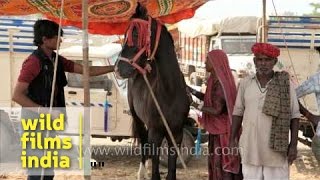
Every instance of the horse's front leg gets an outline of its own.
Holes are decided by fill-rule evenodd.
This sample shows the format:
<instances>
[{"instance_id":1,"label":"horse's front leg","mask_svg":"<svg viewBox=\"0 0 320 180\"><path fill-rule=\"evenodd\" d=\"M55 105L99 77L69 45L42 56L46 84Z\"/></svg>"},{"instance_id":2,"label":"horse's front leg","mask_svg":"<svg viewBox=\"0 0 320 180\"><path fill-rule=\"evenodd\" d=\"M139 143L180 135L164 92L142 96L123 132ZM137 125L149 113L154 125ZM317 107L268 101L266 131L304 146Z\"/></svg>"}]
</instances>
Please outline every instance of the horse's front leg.
<instances>
[{"instance_id":1,"label":"horse's front leg","mask_svg":"<svg viewBox=\"0 0 320 180\"><path fill-rule=\"evenodd\" d=\"M160 180L159 164L159 160L160 148L164 136L158 128L158 130L154 129L149 129L148 132L148 140L150 144L150 151L152 159L152 176L151 180Z\"/></svg>"},{"instance_id":2,"label":"horse's front leg","mask_svg":"<svg viewBox=\"0 0 320 180\"><path fill-rule=\"evenodd\" d=\"M169 180L176 180L176 163L178 155L177 157L177 151L172 142L169 136L167 135L166 137L168 141L168 173L166 179ZM178 146L179 149L182 141L183 135L183 130L179 131L174 131L174 133L173 135Z\"/></svg>"},{"instance_id":3,"label":"horse's front leg","mask_svg":"<svg viewBox=\"0 0 320 180\"><path fill-rule=\"evenodd\" d=\"M138 180L142 180L149 179L147 171L145 165L146 161L148 158L148 152L146 148L148 145L148 135L147 130L145 127L145 125L141 120L136 114L133 108L132 104L131 103L130 109L132 114L133 120L132 128L135 139L136 138L140 140L141 159L139 169L137 174L137 178ZM130 103L131 102L129 98L129 105Z\"/></svg>"},{"instance_id":4,"label":"horse's front leg","mask_svg":"<svg viewBox=\"0 0 320 180\"><path fill-rule=\"evenodd\" d=\"M138 173L137 176L139 177L136 179L141 180L149 179L148 173L148 169L146 167L146 162L148 161L149 155L149 145L147 141L148 141L148 134L146 130L145 129L141 129L140 134L140 140L141 156L141 160Z\"/></svg>"}]
</instances>

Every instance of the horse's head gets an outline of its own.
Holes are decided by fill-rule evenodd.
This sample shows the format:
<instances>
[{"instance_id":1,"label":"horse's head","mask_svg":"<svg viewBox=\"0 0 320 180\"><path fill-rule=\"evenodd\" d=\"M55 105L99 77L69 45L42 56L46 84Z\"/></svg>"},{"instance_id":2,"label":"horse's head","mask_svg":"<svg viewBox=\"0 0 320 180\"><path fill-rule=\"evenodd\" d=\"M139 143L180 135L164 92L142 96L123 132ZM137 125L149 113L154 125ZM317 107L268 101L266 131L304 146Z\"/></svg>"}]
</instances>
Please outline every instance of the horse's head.
<instances>
[{"instance_id":1,"label":"horse's head","mask_svg":"<svg viewBox=\"0 0 320 180\"><path fill-rule=\"evenodd\" d=\"M126 32L125 42L119 57L116 62L115 70L118 76L125 78L129 78L135 75L139 71L141 74L146 72L145 68L147 64L148 60L153 59L156 49L154 46L156 39L156 32L159 31L161 32L161 26L157 26L158 22L147 15L147 9L139 4L138 5L135 14L131 18L129 26ZM159 40L158 35L157 38Z\"/></svg>"}]
</instances>

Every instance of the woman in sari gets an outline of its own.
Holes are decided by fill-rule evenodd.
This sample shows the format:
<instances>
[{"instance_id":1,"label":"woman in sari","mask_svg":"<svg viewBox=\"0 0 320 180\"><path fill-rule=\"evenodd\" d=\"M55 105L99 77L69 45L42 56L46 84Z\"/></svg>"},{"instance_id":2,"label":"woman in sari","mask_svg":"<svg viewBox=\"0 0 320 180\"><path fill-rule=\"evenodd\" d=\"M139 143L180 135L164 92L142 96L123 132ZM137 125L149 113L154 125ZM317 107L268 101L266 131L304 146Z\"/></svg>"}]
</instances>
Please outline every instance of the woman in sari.
<instances>
[{"instance_id":1,"label":"woman in sari","mask_svg":"<svg viewBox=\"0 0 320 180\"><path fill-rule=\"evenodd\" d=\"M233 76L228 63L228 59L225 53L221 50L213 50L208 53L207 59L205 63L206 71L210 73L205 94L204 94L193 89L189 89L191 93L204 102L199 105L196 105L198 109L202 112L202 116L199 121L202 126L209 132L209 145L208 143L209 151L208 162L209 180L234 180L243 179L240 170L240 160L238 154L240 153L229 148L229 137L231 133L231 124L233 108L236 97L236 87Z\"/></svg>"}]
</instances>

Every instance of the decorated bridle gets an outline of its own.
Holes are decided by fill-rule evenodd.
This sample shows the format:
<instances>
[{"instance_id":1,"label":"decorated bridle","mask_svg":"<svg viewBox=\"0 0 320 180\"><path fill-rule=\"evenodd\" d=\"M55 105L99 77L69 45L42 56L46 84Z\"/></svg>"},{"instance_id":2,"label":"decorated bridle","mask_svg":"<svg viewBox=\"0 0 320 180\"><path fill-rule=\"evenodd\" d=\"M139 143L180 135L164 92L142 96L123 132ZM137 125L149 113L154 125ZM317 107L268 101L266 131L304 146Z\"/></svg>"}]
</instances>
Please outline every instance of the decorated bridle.
<instances>
[{"instance_id":1,"label":"decorated bridle","mask_svg":"<svg viewBox=\"0 0 320 180\"><path fill-rule=\"evenodd\" d=\"M162 23L157 20L156 19L157 24L156 37L155 41L155 45L152 52L151 51L151 31L152 19L149 15L148 20L145 20L137 18L133 18L130 23L126 34L126 38L125 42L127 42L128 46L134 46L132 34L133 34L133 29L137 27L138 37L138 42L136 46L137 46L139 50L137 54L132 58L131 59L124 57L121 56L117 59L127 62L133 66L135 68L142 74L146 74L147 72L146 67L143 68L137 64L137 62L141 55L142 55L145 51L147 56L147 60L150 61L154 60L154 56L157 50L157 49L159 42L161 31Z\"/></svg>"}]
</instances>

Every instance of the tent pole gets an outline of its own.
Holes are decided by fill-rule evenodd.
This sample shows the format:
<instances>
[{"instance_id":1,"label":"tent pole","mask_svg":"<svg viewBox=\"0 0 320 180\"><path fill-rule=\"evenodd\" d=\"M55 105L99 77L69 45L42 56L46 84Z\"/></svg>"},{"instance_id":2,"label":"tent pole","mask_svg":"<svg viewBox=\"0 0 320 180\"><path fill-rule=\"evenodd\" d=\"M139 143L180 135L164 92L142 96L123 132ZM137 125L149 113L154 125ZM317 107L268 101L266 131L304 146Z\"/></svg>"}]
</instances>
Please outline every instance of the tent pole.
<instances>
[{"instance_id":1,"label":"tent pole","mask_svg":"<svg viewBox=\"0 0 320 180\"><path fill-rule=\"evenodd\" d=\"M88 34L88 0L82 0L82 28L83 36L82 40L83 58L83 78L84 100L84 112L83 119L82 123L80 120L81 125L84 121L84 125L81 127L84 127L83 132L83 152L87 152L85 150L90 147L90 111L89 106L90 108L90 96L89 87L90 89L89 80L89 55ZM86 180L90 180L91 179L90 174L91 169L90 162L91 154L85 153L84 155L83 160L83 164L84 176Z\"/></svg>"},{"instance_id":2,"label":"tent pole","mask_svg":"<svg viewBox=\"0 0 320 180\"><path fill-rule=\"evenodd\" d=\"M10 97L12 97L13 93L14 86L13 81L14 83L14 68L13 68L15 65L14 50L13 39L14 33L19 32L19 30L17 29L10 28L9 30L8 28L9 38L9 48L10 64L10 76L9 76L11 84L10 85ZM10 108L14 107L15 103L15 102L11 100Z\"/></svg>"},{"instance_id":3,"label":"tent pole","mask_svg":"<svg viewBox=\"0 0 320 180\"><path fill-rule=\"evenodd\" d=\"M88 14L87 10L88 4L87 0L82 0L82 15L83 21L82 26L83 38L82 42L83 56L83 79L84 97L84 105L85 107L89 107L90 102L89 89L89 68L88 53L89 49L88 44Z\"/></svg>"},{"instance_id":4,"label":"tent pole","mask_svg":"<svg viewBox=\"0 0 320 180\"><path fill-rule=\"evenodd\" d=\"M268 27L267 27L266 12L266 0L263 0L263 6L262 4L263 9L262 22L263 23L262 30L262 42L265 42L263 43L267 42L267 31Z\"/></svg>"}]
</instances>

